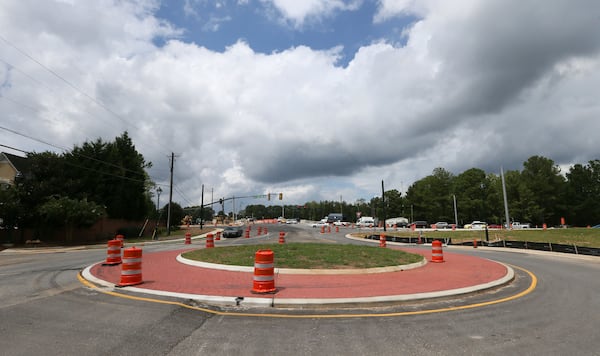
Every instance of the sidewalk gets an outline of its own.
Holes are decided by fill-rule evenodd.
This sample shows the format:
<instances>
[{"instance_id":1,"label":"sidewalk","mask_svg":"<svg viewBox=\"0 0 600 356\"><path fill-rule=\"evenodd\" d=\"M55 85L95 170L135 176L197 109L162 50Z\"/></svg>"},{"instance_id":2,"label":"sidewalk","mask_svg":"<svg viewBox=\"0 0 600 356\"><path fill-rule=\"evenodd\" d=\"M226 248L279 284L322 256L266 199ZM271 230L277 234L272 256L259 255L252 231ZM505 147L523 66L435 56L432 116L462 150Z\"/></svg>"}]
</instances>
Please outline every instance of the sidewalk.
<instances>
[{"instance_id":1,"label":"sidewalk","mask_svg":"<svg viewBox=\"0 0 600 356\"><path fill-rule=\"evenodd\" d=\"M177 255L195 248L187 248L175 251L148 253L143 255L142 269L143 283L134 287L126 287L122 290L194 300L210 304L235 305L243 298L245 304L260 305L314 305L387 302L413 300L441 297L474 292L505 284L513 279L514 271L506 265L486 259L444 251L444 263L427 263L421 267L393 272L369 273L366 269L357 274L315 274L311 273L291 274L276 270L275 277L276 294L252 294L253 280L253 272L223 270L189 265L177 261ZM120 281L121 266L104 266L99 263L85 269L83 277L96 284L111 288ZM399 248L408 252L421 254L430 262L432 251L419 248L408 248Z\"/></svg>"}]
</instances>

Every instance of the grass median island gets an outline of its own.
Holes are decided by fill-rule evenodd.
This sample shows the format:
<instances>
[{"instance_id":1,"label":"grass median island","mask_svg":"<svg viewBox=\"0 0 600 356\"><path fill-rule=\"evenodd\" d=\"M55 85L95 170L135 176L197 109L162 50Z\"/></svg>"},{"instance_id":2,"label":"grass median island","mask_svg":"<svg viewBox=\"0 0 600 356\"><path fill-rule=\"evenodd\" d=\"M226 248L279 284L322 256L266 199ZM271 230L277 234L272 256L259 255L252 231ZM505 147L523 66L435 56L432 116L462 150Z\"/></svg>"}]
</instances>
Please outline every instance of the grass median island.
<instances>
[{"instance_id":1,"label":"grass median island","mask_svg":"<svg viewBox=\"0 0 600 356\"><path fill-rule=\"evenodd\" d=\"M290 243L286 244L268 244L220 247L196 250L184 253L183 257L194 260L212 263L243 266L254 266L255 251L269 249L274 252L274 263L277 268L324 269L337 269L370 268L401 265L419 262L424 258L420 255L413 254L397 250L368 246L313 243Z\"/></svg>"}]
</instances>

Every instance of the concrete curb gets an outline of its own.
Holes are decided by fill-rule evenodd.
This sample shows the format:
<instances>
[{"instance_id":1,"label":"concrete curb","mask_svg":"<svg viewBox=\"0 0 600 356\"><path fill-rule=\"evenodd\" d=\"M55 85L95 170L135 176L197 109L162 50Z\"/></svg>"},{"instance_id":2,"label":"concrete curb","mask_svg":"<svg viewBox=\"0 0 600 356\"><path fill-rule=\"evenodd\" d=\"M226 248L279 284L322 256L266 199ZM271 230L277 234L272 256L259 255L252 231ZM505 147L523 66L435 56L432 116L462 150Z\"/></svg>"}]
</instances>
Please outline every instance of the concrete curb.
<instances>
[{"instance_id":1,"label":"concrete curb","mask_svg":"<svg viewBox=\"0 0 600 356\"><path fill-rule=\"evenodd\" d=\"M202 303L217 305L223 305L236 306L240 305L260 307L275 306L313 306L318 305L331 306L345 304L369 304L389 302L399 302L438 298L467 294L482 291L500 286L508 283L514 279L514 271L509 265L494 261L506 267L507 271L505 276L497 280L483 284L449 290L400 295L344 298L277 298L276 295L268 295L263 298L259 297L244 297L242 302L236 297L226 296L204 295L145 289L138 287L127 287L119 288L117 290L176 298L184 300L193 300ZM82 272L83 278L95 284L108 288L112 291L116 290L115 285L107 281L102 280L92 275L90 271L95 264L85 268Z\"/></svg>"},{"instance_id":2,"label":"concrete curb","mask_svg":"<svg viewBox=\"0 0 600 356\"><path fill-rule=\"evenodd\" d=\"M343 269L339 270L321 269L303 269L275 268L275 274L303 274L326 275L339 275L362 274L381 273L403 271L421 267L427 264L427 260L424 258L420 262L404 265L382 267L362 269ZM181 254L175 259L179 262L190 266L228 271L247 272L253 273L255 267L245 266L227 265L210 263L186 259Z\"/></svg>"}]
</instances>

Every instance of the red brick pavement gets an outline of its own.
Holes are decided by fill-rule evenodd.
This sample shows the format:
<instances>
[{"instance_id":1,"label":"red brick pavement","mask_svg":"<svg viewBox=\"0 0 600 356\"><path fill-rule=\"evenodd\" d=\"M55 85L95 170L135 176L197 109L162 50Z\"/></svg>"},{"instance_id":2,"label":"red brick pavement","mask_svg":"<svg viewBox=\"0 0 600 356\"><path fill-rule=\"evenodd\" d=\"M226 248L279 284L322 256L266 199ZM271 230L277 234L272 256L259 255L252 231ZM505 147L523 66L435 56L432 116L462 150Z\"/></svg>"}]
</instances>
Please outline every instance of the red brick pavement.
<instances>
[{"instance_id":1,"label":"red brick pavement","mask_svg":"<svg viewBox=\"0 0 600 356\"><path fill-rule=\"evenodd\" d=\"M275 280L278 298L352 298L399 295L434 292L473 286L494 281L503 277L508 273L505 265L486 259L444 251L444 263L428 263L422 267L406 271L351 275L306 275L278 274ZM191 266L177 262L175 257L190 248L175 251L148 253L143 255L142 269L143 283L137 287L147 289L192 294L237 297L258 297L250 292L253 285L253 273L225 271ZM90 269L93 276L118 285L120 278L120 266L104 266L97 264ZM431 251L414 248L401 248L401 250L421 254L430 260Z\"/></svg>"}]
</instances>

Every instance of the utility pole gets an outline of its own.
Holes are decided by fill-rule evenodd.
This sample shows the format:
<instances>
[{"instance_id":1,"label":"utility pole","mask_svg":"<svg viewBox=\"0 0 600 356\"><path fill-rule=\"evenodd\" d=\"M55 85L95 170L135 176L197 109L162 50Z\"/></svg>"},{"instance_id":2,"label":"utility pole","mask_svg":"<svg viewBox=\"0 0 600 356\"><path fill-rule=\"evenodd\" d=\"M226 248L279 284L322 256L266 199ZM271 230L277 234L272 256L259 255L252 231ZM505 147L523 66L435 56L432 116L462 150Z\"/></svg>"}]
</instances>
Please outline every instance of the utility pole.
<instances>
[{"instance_id":1,"label":"utility pole","mask_svg":"<svg viewBox=\"0 0 600 356\"><path fill-rule=\"evenodd\" d=\"M204 184L202 184L201 195L200 215L200 228L202 231L203 227L203 214L204 196Z\"/></svg>"},{"instance_id":2,"label":"utility pole","mask_svg":"<svg viewBox=\"0 0 600 356\"><path fill-rule=\"evenodd\" d=\"M383 231L386 232L386 219L385 200L385 194L384 187L384 183L383 179L381 184L382 190L382 199L383 217Z\"/></svg>"},{"instance_id":3,"label":"utility pole","mask_svg":"<svg viewBox=\"0 0 600 356\"><path fill-rule=\"evenodd\" d=\"M172 151L171 157L170 166L170 187L169 202L167 220L167 236L170 236L170 228L171 208L172 202L173 182L173 171L175 155Z\"/></svg>"},{"instance_id":4,"label":"utility pole","mask_svg":"<svg viewBox=\"0 0 600 356\"><path fill-rule=\"evenodd\" d=\"M454 193L453 198L454 210L455 226L458 227L457 209L456 199L456 195Z\"/></svg>"},{"instance_id":5,"label":"utility pole","mask_svg":"<svg viewBox=\"0 0 600 356\"><path fill-rule=\"evenodd\" d=\"M508 205L507 200L507 195L506 190L505 179L503 171L503 167L501 165L501 180L502 184L503 196L505 212L506 226L507 230L511 229L509 213Z\"/></svg>"}]
</instances>

